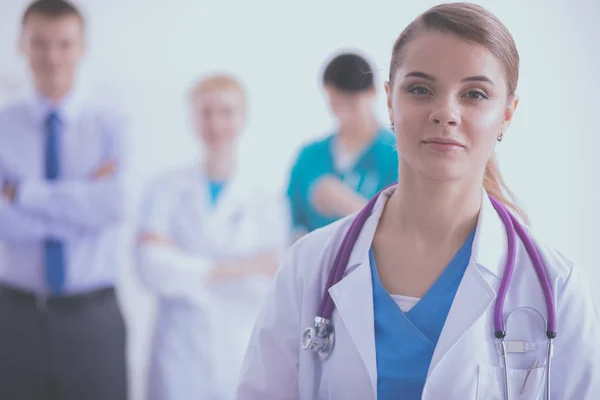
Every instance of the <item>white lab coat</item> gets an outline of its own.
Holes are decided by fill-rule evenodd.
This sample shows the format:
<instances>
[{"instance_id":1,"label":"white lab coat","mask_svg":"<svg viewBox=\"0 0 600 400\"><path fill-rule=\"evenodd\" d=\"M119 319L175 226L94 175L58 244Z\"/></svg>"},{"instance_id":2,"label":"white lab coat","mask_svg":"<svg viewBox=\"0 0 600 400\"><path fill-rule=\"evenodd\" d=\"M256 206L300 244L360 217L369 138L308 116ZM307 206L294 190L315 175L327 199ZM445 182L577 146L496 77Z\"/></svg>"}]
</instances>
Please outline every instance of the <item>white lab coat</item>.
<instances>
[{"instance_id":1,"label":"white lab coat","mask_svg":"<svg viewBox=\"0 0 600 400\"><path fill-rule=\"evenodd\" d=\"M371 274L368 254L381 213L393 187L380 197L371 216L367 221L352 252L345 277L329 291L335 304L333 323L335 330L335 346L329 359L321 362L315 354L300 347L301 334L305 328L312 326L334 257L352 219L348 217L306 236L294 245L285 264L281 269L258 319L244 364L237 400L322 399L367 400L377 398L377 375ZM507 243L505 228L488 199L484 197L471 259L455 298L433 355L422 397L429 400L450 399L504 399L501 363L496 347L493 324L494 304L504 269ZM552 400L592 400L600 397L600 314L582 270L558 252L545 246L533 237L548 271L556 301L558 333L552 360L551 386ZM545 327L542 318L526 307L532 307L547 316L544 297L533 267L521 242L517 240L517 262L505 305L504 316L517 309L507 324L507 340L527 341L535 346L535 351L509 355L509 379L512 390L511 399L541 400L544 392L544 369L546 349ZM523 395L520 390L533 359L537 359L538 367L531 372Z\"/></svg>"},{"instance_id":2,"label":"white lab coat","mask_svg":"<svg viewBox=\"0 0 600 400\"><path fill-rule=\"evenodd\" d=\"M138 270L142 280L158 299L154 334L152 339L148 383L148 398L157 400L230 399L235 398L235 389L244 354L258 310L272 281L268 276L256 276L220 284L208 283L207 278L216 261L255 255L263 251L284 251L289 242L289 224L284 201L248 184L239 174L224 188L214 208L210 203L210 195L207 181L199 167L191 167L168 173L152 184L143 204L139 232L151 232L161 234L173 240L175 246L153 245L138 246L137 252Z\"/></svg>"}]
</instances>

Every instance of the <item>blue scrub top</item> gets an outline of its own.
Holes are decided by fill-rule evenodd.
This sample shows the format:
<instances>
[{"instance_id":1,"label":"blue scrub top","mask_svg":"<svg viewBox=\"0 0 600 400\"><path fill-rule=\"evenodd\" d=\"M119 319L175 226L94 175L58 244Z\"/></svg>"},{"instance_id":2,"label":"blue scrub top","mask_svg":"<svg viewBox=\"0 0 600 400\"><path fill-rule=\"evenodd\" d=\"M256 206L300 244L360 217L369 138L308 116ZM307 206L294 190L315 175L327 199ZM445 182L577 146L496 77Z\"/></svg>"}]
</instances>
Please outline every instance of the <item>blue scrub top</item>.
<instances>
[{"instance_id":1,"label":"blue scrub top","mask_svg":"<svg viewBox=\"0 0 600 400\"><path fill-rule=\"evenodd\" d=\"M325 175L333 175L338 177L353 190L368 199L372 197L385 187L397 181L398 173L398 158L395 145L395 136L390 130L380 129L370 146L358 158L353 167L344 172L336 170L333 155L333 150L335 135L331 135L324 139L305 146L300 152L292 169L287 191L287 195L291 205L292 221L295 229L309 232L333 222L337 219L319 214L313 207L309 198L312 185L320 178Z\"/></svg>"},{"instance_id":2,"label":"blue scrub top","mask_svg":"<svg viewBox=\"0 0 600 400\"><path fill-rule=\"evenodd\" d=\"M372 249L370 252L370 258L373 288L374 321L377 373L377 400L420 400L433 354L455 296L470 259L475 231L473 231L446 268L420 301L409 312L404 313L380 282Z\"/></svg>"},{"instance_id":3,"label":"blue scrub top","mask_svg":"<svg viewBox=\"0 0 600 400\"><path fill-rule=\"evenodd\" d=\"M225 182L223 181L211 180L208 181L209 186L209 190L211 205L214 207L220 195L225 184Z\"/></svg>"}]
</instances>

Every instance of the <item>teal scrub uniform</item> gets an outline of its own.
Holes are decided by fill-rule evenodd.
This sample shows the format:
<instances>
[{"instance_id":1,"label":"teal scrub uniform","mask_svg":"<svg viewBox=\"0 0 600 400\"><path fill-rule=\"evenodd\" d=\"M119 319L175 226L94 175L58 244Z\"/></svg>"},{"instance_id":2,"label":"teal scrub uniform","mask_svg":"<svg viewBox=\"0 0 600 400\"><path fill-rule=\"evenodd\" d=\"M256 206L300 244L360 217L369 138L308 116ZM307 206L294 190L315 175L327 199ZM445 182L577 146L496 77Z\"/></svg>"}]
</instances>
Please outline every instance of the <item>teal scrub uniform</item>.
<instances>
[{"instance_id":1,"label":"teal scrub uniform","mask_svg":"<svg viewBox=\"0 0 600 400\"><path fill-rule=\"evenodd\" d=\"M377 381L377 400L420 400L434 351L460 283L469 263L475 231L473 231L447 267L420 301L407 313L403 312L380 282L372 249L370 255L373 290L374 324L376 351Z\"/></svg>"},{"instance_id":2,"label":"teal scrub uniform","mask_svg":"<svg viewBox=\"0 0 600 400\"><path fill-rule=\"evenodd\" d=\"M356 160L352 167L346 171L340 171L336 170L333 153L336 135L331 135L324 139L305 146L300 152L292 169L287 191L287 195L290 203L293 225L296 231L306 233L334 222L339 217L323 216L312 205L310 199L311 189L314 183L326 175L332 175L341 179L347 186L367 199L371 198L385 187L397 181L398 173L398 158L395 143L395 136L390 130L380 129L372 142Z\"/></svg>"},{"instance_id":3,"label":"teal scrub uniform","mask_svg":"<svg viewBox=\"0 0 600 400\"><path fill-rule=\"evenodd\" d=\"M220 195L225 184L225 181L209 180L209 192L210 196L211 204L214 207Z\"/></svg>"}]
</instances>

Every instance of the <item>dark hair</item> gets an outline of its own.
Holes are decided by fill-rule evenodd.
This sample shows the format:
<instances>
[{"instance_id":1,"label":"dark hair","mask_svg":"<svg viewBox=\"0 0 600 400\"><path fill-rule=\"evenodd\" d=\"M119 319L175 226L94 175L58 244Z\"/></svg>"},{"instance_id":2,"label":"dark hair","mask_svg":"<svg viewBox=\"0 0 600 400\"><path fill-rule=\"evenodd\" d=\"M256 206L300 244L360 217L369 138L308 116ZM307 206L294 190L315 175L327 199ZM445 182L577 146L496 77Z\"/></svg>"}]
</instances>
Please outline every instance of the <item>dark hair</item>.
<instances>
[{"instance_id":1,"label":"dark hair","mask_svg":"<svg viewBox=\"0 0 600 400\"><path fill-rule=\"evenodd\" d=\"M22 24L24 25L29 17L36 14L51 18L59 18L69 16L77 16L83 24L84 19L82 14L74 5L67 1L63 0L37 0L30 4L25 11L22 18Z\"/></svg>"},{"instance_id":2,"label":"dark hair","mask_svg":"<svg viewBox=\"0 0 600 400\"><path fill-rule=\"evenodd\" d=\"M325 70L323 76L323 81L324 85L331 85L340 90L345 92L354 93L365 91L371 89L374 85L373 72L371 67L367 61L362 57L353 53L344 53L338 55L330 61Z\"/></svg>"},{"instance_id":3,"label":"dark hair","mask_svg":"<svg viewBox=\"0 0 600 400\"><path fill-rule=\"evenodd\" d=\"M513 96L516 90L519 76L519 55L514 41L511 34L498 18L481 6L469 3L449 3L436 6L423 13L407 26L397 39L394 45L391 60L389 80L393 84L396 71L402 63L403 50L407 44L424 32L433 31L452 34L466 41L483 46L502 63L505 71L509 96ZM513 209L527 222L527 217L517 204L514 195L508 188L499 170L495 156L492 156L486 166L485 175L483 185L487 192L505 205Z\"/></svg>"}]
</instances>

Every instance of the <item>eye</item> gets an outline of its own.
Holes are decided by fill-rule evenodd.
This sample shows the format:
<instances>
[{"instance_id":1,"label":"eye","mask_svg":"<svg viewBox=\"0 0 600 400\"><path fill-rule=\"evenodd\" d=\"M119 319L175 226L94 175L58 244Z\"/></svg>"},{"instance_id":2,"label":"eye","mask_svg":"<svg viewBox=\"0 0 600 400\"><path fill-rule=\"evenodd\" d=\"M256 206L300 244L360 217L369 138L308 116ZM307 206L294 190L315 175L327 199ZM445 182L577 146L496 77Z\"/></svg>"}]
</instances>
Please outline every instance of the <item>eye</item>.
<instances>
[{"instance_id":1,"label":"eye","mask_svg":"<svg viewBox=\"0 0 600 400\"><path fill-rule=\"evenodd\" d=\"M464 95L464 96L470 100L484 100L488 99L488 95L482 90L478 89L472 89L467 91Z\"/></svg>"},{"instance_id":2,"label":"eye","mask_svg":"<svg viewBox=\"0 0 600 400\"><path fill-rule=\"evenodd\" d=\"M43 49L47 47L45 41L40 39L36 39L32 42L32 46L37 49Z\"/></svg>"},{"instance_id":3,"label":"eye","mask_svg":"<svg viewBox=\"0 0 600 400\"><path fill-rule=\"evenodd\" d=\"M414 94L418 96L425 96L430 95L433 93L432 92L427 86L418 84L420 85L415 85L409 88L408 93Z\"/></svg>"}]
</instances>

